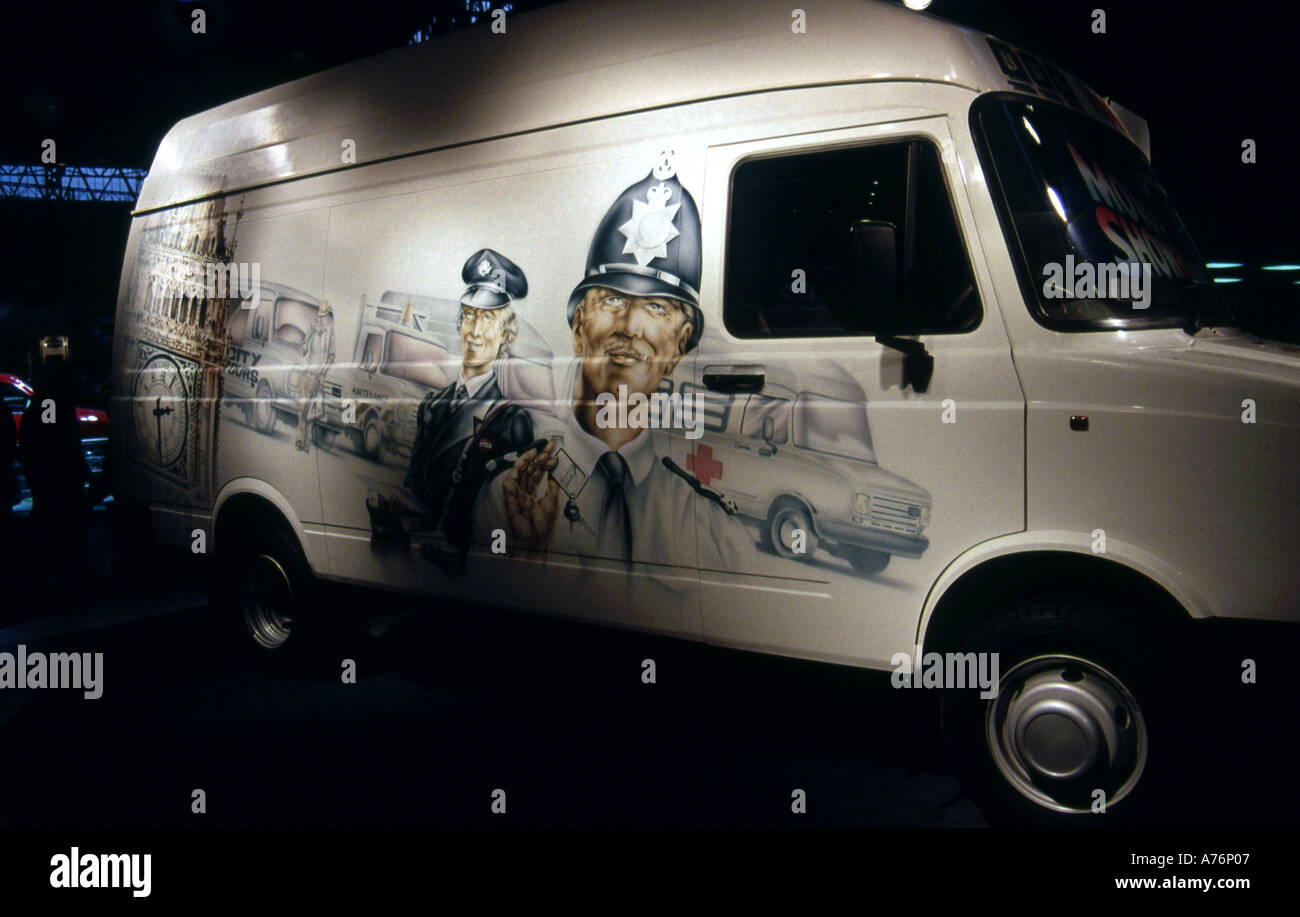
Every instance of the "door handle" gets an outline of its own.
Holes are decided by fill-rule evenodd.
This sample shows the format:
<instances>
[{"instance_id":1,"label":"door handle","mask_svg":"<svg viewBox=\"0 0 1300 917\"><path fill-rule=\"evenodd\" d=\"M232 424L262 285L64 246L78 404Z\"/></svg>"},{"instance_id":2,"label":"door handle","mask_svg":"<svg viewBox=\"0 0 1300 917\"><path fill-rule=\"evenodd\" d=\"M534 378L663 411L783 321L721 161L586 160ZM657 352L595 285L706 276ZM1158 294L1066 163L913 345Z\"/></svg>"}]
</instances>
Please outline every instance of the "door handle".
<instances>
[{"instance_id":1,"label":"door handle","mask_svg":"<svg viewBox=\"0 0 1300 917\"><path fill-rule=\"evenodd\" d=\"M703 375L704 385L712 391L727 393L745 393L760 392L765 384L765 372L712 372L706 371Z\"/></svg>"}]
</instances>

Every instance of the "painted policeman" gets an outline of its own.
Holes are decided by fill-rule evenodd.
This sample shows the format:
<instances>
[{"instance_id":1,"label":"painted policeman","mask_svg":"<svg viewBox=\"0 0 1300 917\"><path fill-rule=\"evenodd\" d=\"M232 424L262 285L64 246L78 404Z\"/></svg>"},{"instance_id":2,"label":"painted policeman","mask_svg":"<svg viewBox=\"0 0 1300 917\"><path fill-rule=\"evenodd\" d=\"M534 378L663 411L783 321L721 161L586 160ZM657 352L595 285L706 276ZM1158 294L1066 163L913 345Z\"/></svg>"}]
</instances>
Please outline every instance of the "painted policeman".
<instances>
[{"instance_id":1,"label":"painted policeman","mask_svg":"<svg viewBox=\"0 0 1300 917\"><path fill-rule=\"evenodd\" d=\"M294 444L299 451L308 452L310 443L309 416L314 410L313 406L320 394L324 375L334 360L334 320L332 308L328 302L323 301L319 304L318 315L309 329L300 349L305 360L299 378L298 438Z\"/></svg>"},{"instance_id":2,"label":"painted policeman","mask_svg":"<svg viewBox=\"0 0 1300 917\"><path fill-rule=\"evenodd\" d=\"M524 272L506 257L488 248L472 254L463 267L462 280L468 285L461 298L458 322L463 357L455 381L425 396L417 413L417 432L403 488L427 510L431 529L444 535L451 547L447 551L427 544L426 555L452 573L461 570L469 540L472 510L480 489L503 455L524 450L533 440L533 424L526 410L504 399L497 374L498 361L507 359L518 328L512 301L526 297L528 287Z\"/></svg>"},{"instance_id":3,"label":"painted policeman","mask_svg":"<svg viewBox=\"0 0 1300 917\"><path fill-rule=\"evenodd\" d=\"M571 379L572 403L562 405L557 421L537 416L537 435L548 439L544 448L528 450L495 482L477 517L480 533L504 519L510 551L549 551L621 562L695 566L693 531L700 530L701 560L728 564L745 536L727 501L695 480L683 467L690 444L679 430L601 423L600 404L614 398L653 394L699 341L704 329L698 290L701 273L700 219L695 202L679 181L669 158L664 160L644 179L626 188L601 220L589 250L585 278L574 288L566 308L576 359Z\"/></svg>"}]
</instances>

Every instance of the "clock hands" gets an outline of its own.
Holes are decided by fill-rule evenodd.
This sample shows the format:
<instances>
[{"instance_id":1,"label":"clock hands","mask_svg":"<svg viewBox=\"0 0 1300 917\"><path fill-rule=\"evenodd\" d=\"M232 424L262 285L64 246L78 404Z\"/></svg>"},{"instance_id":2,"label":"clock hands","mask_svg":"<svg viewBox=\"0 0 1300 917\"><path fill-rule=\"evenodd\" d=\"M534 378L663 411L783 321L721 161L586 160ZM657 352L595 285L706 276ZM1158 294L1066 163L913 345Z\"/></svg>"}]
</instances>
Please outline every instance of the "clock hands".
<instances>
[{"instance_id":1,"label":"clock hands","mask_svg":"<svg viewBox=\"0 0 1300 917\"><path fill-rule=\"evenodd\" d=\"M159 465L163 464L162 441L162 416L173 413L174 409L170 407L164 408L161 405L161 395L155 398L156 405L152 412L156 419L158 431L157 446L158 444Z\"/></svg>"}]
</instances>

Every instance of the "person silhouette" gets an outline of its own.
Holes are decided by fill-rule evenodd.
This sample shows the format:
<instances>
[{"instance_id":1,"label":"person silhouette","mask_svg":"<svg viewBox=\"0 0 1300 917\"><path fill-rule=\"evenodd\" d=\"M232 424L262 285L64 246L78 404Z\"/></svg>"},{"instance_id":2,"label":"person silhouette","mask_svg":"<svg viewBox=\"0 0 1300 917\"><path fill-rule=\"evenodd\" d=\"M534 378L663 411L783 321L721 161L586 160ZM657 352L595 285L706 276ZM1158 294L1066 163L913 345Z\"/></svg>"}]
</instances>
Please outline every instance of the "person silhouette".
<instances>
[{"instance_id":1,"label":"person silhouette","mask_svg":"<svg viewBox=\"0 0 1300 917\"><path fill-rule=\"evenodd\" d=\"M61 589L69 588L82 578L81 563L87 505L84 487L91 477L82 447L72 376L66 363L58 362L46 366L37 378L34 393L22 416L19 456L32 496L34 567L39 569Z\"/></svg>"},{"instance_id":2,"label":"person silhouette","mask_svg":"<svg viewBox=\"0 0 1300 917\"><path fill-rule=\"evenodd\" d=\"M19 491L15 464L17 460L17 437L12 415L8 405L0 403L0 543L6 547L0 554L0 569L7 575L14 566L15 558L9 546L18 544L14 536L13 505L18 499Z\"/></svg>"}]
</instances>

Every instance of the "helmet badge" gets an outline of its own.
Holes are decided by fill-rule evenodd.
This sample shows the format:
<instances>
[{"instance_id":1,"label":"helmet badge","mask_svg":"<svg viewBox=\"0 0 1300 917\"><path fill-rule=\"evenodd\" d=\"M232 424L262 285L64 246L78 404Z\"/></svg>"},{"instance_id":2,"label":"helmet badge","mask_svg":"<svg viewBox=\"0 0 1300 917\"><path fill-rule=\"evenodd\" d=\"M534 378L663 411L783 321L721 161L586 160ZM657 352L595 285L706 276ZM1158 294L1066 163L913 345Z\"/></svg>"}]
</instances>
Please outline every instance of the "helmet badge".
<instances>
[{"instance_id":1,"label":"helmet badge","mask_svg":"<svg viewBox=\"0 0 1300 917\"><path fill-rule=\"evenodd\" d=\"M633 200L633 216L620 226L619 231L627 238L622 253L633 253L639 266L645 267L655 258L667 258L667 244L680 234L673 221L681 204L669 204L673 191L664 181L647 189L647 201Z\"/></svg>"}]
</instances>

